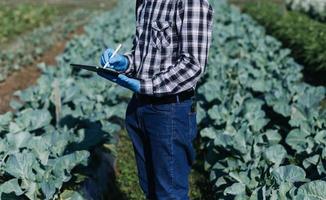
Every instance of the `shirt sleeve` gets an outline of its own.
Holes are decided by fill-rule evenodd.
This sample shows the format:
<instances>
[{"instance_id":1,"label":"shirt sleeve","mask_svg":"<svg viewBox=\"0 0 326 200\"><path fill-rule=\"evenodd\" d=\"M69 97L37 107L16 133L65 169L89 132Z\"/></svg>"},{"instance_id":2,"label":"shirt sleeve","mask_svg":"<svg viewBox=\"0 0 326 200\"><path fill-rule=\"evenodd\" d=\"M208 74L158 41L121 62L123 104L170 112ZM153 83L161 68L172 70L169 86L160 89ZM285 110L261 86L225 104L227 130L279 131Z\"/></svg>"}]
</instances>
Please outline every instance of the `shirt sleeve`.
<instances>
[{"instance_id":1,"label":"shirt sleeve","mask_svg":"<svg viewBox=\"0 0 326 200\"><path fill-rule=\"evenodd\" d=\"M133 46L131 50L130 51L125 53L124 55L128 60L129 65L128 66L127 71L126 69L125 74L129 75L133 73L135 71L134 68L135 68L134 61L134 55L137 41L136 36L137 35L134 35L133 44ZM142 0L137 0L136 3L135 11L135 15L136 23L138 20L138 11L140 7L143 2Z\"/></svg>"},{"instance_id":2,"label":"shirt sleeve","mask_svg":"<svg viewBox=\"0 0 326 200\"><path fill-rule=\"evenodd\" d=\"M178 32L179 42L179 57L176 63L172 66L168 66L166 71L156 74L153 78L140 80L141 88L140 93L152 95L174 94L191 88L191 87L195 87L197 82L203 73L207 62L207 58L211 41L212 29L212 16L214 12L207 0L179 0L176 16L176 24Z\"/></svg>"},{"instance_id":3,"label":"shirt sleeve","mask_svg":"<svg viewBox=\"0 0 326 200\"><path fill-rule=\"evenodd\" d=\"M124 55L128 60L128 67L125 72L126 75L129 75L133 73L134 69L134 46L131 50L131 51L125 53Z\"/></svg>"}]
</instances>

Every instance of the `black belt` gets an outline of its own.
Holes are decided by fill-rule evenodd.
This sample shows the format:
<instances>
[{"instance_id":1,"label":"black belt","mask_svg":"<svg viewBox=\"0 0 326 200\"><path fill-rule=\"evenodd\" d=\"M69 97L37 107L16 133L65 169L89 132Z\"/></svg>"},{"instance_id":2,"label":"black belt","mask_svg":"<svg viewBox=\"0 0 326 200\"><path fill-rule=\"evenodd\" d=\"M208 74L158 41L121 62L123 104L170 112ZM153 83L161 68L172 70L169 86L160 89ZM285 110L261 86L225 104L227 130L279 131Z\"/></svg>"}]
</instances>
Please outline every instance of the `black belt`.
<instances>
[{"instance_id":1,"label":"black belt","mask_svg":"<svg viewBox=\"0 0 326 200\"><path fill-rule=\"evenodd\" d=\"M180 102L193 98L195 95L195 91L192 89L175 94L160 97L147 95L139 94L135 94L135 97L140 101L143 103L152 104L164 104Z\"/></svg>"}]
</instances>

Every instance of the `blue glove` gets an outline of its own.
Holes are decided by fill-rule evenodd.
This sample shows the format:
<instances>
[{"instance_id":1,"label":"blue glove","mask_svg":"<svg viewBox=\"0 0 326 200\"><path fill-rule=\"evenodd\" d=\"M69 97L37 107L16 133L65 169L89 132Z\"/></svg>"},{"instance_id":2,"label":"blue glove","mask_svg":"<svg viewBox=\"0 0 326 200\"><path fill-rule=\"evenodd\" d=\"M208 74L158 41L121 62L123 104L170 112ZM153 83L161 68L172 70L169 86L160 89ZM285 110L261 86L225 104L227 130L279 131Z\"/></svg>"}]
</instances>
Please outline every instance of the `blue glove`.
<instances>
[{"instance_id":1,"label":"blue glove","mask_svg":"<svg viewBox=\"0 0 326 200\"><path fill-rule=\"evenodd\" d=\"M140 81L136 79L130 78L126 76L123 74L119 74L118 77L116 77L104 72L98 72L97 74L113 82L118 84L123 87L127 88L134 92L139 93L140 91Z\"/></svg>"},{"instance_id":2,"label":"blue glove","mask_svg":"<svg viewBox=\"0 0 326 200\"><path fill-rule=\"evenodd\" d=\"M129 63L128 58L120 54L116 54L113 58L110 59L114 51L114 50L110 48L106 50L105 51L102 55L100 59L100 64L101 64L103 68L104 66L108 61L109 63L109 67L117 71L123 72L127 70Z\"/></svg>"}]
</instances>

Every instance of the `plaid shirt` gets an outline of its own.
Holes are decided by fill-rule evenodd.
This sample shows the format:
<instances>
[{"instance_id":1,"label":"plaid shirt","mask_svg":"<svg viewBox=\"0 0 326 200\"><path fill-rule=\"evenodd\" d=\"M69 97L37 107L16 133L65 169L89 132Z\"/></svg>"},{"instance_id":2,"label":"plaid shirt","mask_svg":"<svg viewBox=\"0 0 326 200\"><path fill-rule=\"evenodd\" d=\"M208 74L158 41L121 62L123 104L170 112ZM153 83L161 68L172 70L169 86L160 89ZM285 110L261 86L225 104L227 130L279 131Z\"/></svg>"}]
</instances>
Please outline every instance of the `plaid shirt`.
<instances>
[{"instance_id":1,"label":"plaid shirt","mask_svg":"<svg viewBox=\"0 0 326 200\"><path fill-rule=\"evenodd\" d=\"M136 17L136 33L133 42L133 49L125 54L129 61L129 66L126 73L140 80L141 86L140 94L160 96L178 93L185 90L196 87L197 82L205 70L209 48L211 42L213 9L206 0L137 0Z\"/></svg>"}]
</instances>

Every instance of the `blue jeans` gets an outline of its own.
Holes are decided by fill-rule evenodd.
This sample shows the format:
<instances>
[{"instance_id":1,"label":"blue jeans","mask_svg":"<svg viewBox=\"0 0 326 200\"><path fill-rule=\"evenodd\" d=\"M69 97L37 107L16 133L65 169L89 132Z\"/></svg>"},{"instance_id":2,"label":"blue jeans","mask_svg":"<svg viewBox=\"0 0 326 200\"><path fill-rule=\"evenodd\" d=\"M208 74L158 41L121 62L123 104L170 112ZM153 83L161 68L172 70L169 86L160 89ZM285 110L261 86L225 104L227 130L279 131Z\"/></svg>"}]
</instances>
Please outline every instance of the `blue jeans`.
<instances>
[{"instance_id":1,"label":"blue jeans","mask_svg":"<svg viewBox=\"0 0 326 200\"><path fill-rule=\"evenodd\" d=\"M195 100L191 99L176 103L162 104L146 104L141 102L134 95L128 105L125 121L127 130L133 144L136 160L140 185L148 200L189 200L188 192L189 188L188 177L196 155L192 143L197 134L196 111L191 108L196 105Z\"/></svg>"}]
</instances>

